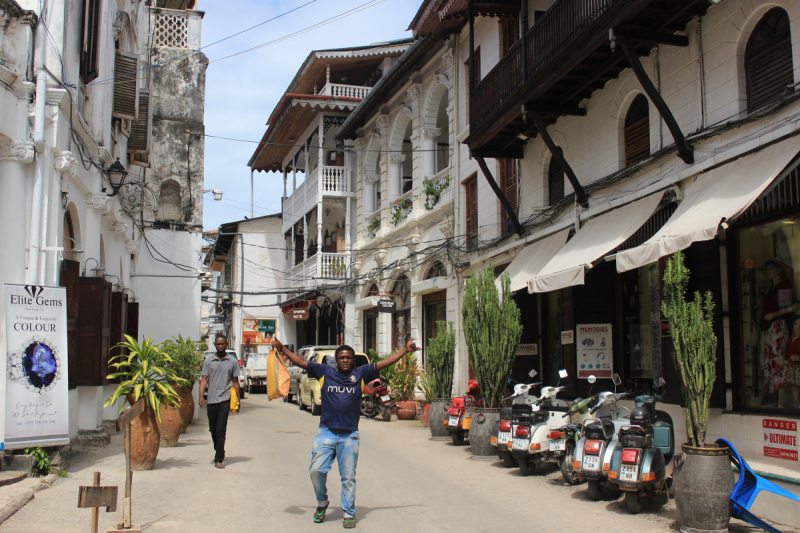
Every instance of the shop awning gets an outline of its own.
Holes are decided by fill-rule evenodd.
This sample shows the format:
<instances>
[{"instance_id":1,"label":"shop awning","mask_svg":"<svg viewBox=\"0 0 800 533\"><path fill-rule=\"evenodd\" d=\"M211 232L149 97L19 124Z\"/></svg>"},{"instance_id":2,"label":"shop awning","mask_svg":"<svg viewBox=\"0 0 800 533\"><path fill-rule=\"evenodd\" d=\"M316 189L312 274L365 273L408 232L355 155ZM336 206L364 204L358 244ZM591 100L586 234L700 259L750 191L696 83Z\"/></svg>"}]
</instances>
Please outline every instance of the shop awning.
<instances>
[{"instance_id":1,"label":"shop awning","mask_svg":"<svg viewBox=\"0 0 800 533\"><path fill-rule=\"evenodd\" d=\"M571 286L583 284L586 265L592 263L620 245L642 226L655 212L663 196L663 191L641 199L589 220L576 234L529 283L529 291L533 293L544 293Z\"/></svg>"},{"instance_id":2,"label":"shop awning","mask_svg":"<svg viewBox=\"0 0 800 533\"><path fill-rule=\"evenodd\" d=\"M514 292L526 288L529 282L553 257L566 243L570 230L566 229L535 242L523 248L504 271L510 275L510 290Z\"/></svg>"},{"instance_id":3,"label":"shop awning","mask_svg":"<svg viewBox=\"0 0 800 533\"><path fill-rule=\"evenodd\" d=\"M651 264L660 258L689 247L693 242L711 240L716 236L719 226L724 219L733 220L748 208L792 160L798 153L800 142L797 138L792 138L771 146L700 175L686 192L684 199L665 225L652 237L642 245L620 252L616 256L617 272L623 272Z\"/></svg>"}]
</instances>

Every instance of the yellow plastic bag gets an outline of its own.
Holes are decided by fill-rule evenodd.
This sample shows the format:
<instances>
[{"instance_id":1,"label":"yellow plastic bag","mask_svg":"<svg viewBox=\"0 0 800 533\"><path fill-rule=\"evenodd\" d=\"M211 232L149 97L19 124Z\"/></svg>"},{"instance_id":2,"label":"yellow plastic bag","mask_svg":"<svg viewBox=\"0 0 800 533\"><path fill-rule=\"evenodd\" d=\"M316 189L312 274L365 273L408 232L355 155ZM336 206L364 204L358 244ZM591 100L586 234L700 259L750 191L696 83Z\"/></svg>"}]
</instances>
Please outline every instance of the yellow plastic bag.
<instances>
[{"instance_id":1,"label":"yellow plastic bag","mask_svg":"<svg viewBox=\"0 0 800 533\"><path fill-rule=\"evenodd\" d=\"M231 386L230 409L231 413L237 414L239 410L239 401L238 396L236 392L236 388Z\"/></svg>"},{"instance_id":2,"label":"yellow plastic bag","mask_svg":"<svg viewBox=\"0 0 800 533\"><path fill-rule=\"evenodd\" d=\"M287 396L289 391L290 377L282 357L278 355L277 350L273 349L269 354L267 360L267 390L269 400Z\"/></svg>"}]
</instances>

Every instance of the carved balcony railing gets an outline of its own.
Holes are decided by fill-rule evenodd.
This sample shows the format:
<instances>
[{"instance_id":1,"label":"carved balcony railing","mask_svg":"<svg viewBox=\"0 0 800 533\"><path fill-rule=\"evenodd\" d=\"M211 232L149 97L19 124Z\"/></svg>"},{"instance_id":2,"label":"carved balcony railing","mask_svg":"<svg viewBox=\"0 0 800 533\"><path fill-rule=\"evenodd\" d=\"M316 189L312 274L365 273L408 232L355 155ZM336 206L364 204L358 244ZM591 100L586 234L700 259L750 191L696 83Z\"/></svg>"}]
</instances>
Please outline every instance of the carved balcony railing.
<instances>
[{"instance_id":1,"label":"carved balcony railing","mask_svg":"<svg viewBox=\"0 0 800 533\"><path fill-rule=\"evenodd\" d=\"M320 262L319 277L323 280L343 280L348 278L351 257L349 253L320 253L318 260Z\"/></svg>"},{"instance_id":2,"label":"carved balcony railing","mask_svg":"<svg viewBox=\"0 0 800 533\"><path fill-rule=\"evenodd\" d=\"M319 94L327 96L338 97L355 98L362 99L366 97L372 89L371 87L356 86L340 84L329 83L324 86Z\"/></svg>"},{"instance_id":3,"label":"carved balcony railing","mask_svg":"<svg viewBox=\"0 0 800 533\"><path fill-rule=\"evenodd\" d=\"M345 167L323 166L322 169L322 188L323 194L335 192L349 192L350 173L349 169Z\"/></svg>"},{"instance_id":4,"label":"carved balcony railing","mask_svg":"<svg viewBox=\"0 0 800 533\"><path fill-rule=\"evenodd\" d=\"M568 45L574 41L613 4L622 0L558 0L525 34L524 39L513 46L498 63L473 89L470 102L470 127L473 132L504 102L508 100L526 81L546 68Z\"/></svg>"}]
</instances>

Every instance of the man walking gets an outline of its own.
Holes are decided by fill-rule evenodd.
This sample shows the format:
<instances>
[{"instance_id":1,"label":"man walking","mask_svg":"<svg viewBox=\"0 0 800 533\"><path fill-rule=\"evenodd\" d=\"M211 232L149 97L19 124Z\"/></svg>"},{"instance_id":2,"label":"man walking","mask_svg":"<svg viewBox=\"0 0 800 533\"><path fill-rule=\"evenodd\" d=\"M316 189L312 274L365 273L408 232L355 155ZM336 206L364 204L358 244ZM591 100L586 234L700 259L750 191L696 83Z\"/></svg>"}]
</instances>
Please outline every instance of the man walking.
<instances>
[{"instance_id":1,"label":"man walking","mask_svg":"<svg viewBox=\"0 0 800 533\"><path fill-rule=\"evenodd\" d=\"M377 363L355 367L355 352L350 346L344 345L338 347L335 352L336 368L308 361L286 349L279 340L274 339L272 345L280 353L287 357L296 365L307 370L309 377L320 380L322 411L319 430L314 441L311 464L309 470L318 505L314 515L314 522L319 523L323 521L329 504L327 493L326 480L334 459L337 459L342 483L341 505L344 515L343 528L355 528L355 509L356 471L359 449L359 438L358 427L362 394L361 381L367 383L377 378L379 371L394 364L407 353L419 350L411 339L403 349Z\"/></svg>"},{"instance_id":2,"label":"man walking","mask_svg":"<svg viewBox=\"0 0 800 533\"><path fill-rule=\"evenodd\" d=\"M225 455L224 447L226 435L227 423L230 412L231 387L235 388L238 397L242 398L238 380L239 370L238 360L227 353L228 340L223 334L216 334L215 342L216 354L206 356L203 366L199 395L201 408L207 404L207 414L209 422L209 429L211 433L215 451L214 463L216 468L225 468L223 464ZM207 400L204 400L204 392L208 391Z\"/></svg>"}]
</instances>

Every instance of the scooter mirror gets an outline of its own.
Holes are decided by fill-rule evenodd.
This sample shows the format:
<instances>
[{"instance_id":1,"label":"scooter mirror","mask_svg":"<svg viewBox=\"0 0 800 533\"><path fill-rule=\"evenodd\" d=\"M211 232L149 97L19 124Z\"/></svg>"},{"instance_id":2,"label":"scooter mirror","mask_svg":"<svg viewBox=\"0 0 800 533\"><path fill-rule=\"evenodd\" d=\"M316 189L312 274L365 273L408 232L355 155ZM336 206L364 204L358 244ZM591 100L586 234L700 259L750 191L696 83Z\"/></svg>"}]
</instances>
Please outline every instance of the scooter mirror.
<instances>
[{"instance_id":1,"label":"scooter mirror","mask_svg":"<svg viewBox=\"0 0 800 533\"><path fill-rule=\"evenodd\" d=\"M618 373L613 373L611 377L614 384L614 385L619 386L621 383L621 379Z\"/></svg>"},{"instance_id":2,"label":"scooter mirror","mask_svg":"<svg viewBox=\"0 0 800 533\"><path fill-rule=\"evenodd\" d=\"M534 369L533 369L527 374L532 378L533 378L537 375L537 371Z\"/></svg>"},{"instance_id":3,"label":"scooter mirror","mask_svg":"<svg viewBox=\"0 0 800 533\"><path fill-rule=\"evenodd\" d=\"M596 382L596 378L594 375L590 375L587 379L588 383L593 384Z\"/></svg>"},{"instance_id":4,"label":"scooter mirror","mask_svg":"<svg viewBox=\"0 0 800 533\"><path fill-rule=\"evenodd\" d=\"M562 380L563 379L568 377L568 374L566 370L564 369L560 370L559 371L559 376Z\"/></svg>"}]
</instances>

